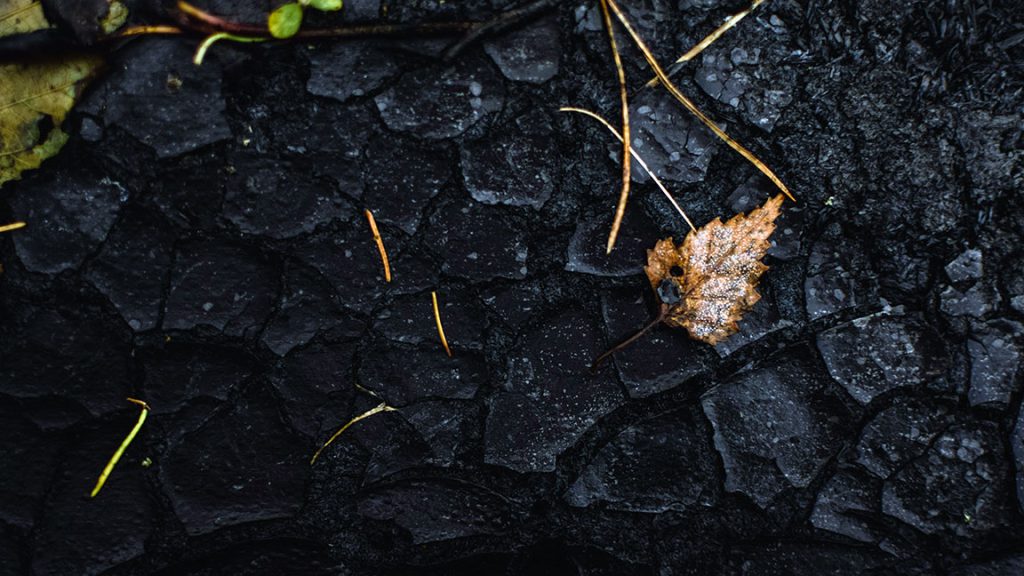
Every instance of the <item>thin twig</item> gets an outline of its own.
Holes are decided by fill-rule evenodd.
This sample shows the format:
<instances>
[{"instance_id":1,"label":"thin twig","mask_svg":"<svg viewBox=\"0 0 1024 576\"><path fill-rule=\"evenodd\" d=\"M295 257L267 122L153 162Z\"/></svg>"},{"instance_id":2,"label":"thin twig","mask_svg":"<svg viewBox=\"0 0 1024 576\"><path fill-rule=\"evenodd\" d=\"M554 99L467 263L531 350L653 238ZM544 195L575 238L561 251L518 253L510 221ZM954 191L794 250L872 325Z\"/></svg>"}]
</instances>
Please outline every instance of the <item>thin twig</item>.
<instances>
[{"instance_id":1,"label":"thin twig","mask_svg":"<svg viewBox=\"0 0 1024 576\"><path fill-rule=\"evenodd\" d=\"M7 232L20 229L26 226L26 222L15 222L7 225L0 226L0 233Z\"/></svg>"},{"instance_id":2,"label":"thin twig","mask_svg":"<svg viewBox=\"0 0 1024 576\"><path fill-rule=\"evenodd\" d=\"M113 39L144 35L179 35L187 33L181 27L167 25L141 25L128 27L118 31L119 32L109 37Z\"/></svg>"},{"instance_id":3,"label":"thin twig","mask_svg":"<svg viewBox=\"0 0 1024 576\"><path fill-rule=\"evenodd\" d=\"M193 58L193 63L198 66L202 64L205 55L210 46L221 40L229 40L242 43L254 43L266 41L266 38L240 36L224 32L209 35L198 47Z\"/></svg>"},{"instance_id":4,"label":"thin twig","mask_svg":"<svg viewBox=\"0 0 1024 576\"><path fill-rule=\"evenodd\" d=\"M383 401L381 404L353 418L340 428L336 433L316 451L310 461L310 465L314 465L321 453L332 443L346 430L355 423L378 413L383 412L396 411L396 409L387 405Z\"/></svg>"},{"instance_id":5,"label":"thin twig","mask_svg":"<svg viewBox=\"0 0 1024 576\"><path fill-rule=\"evenodd\" d=\"M529 21L557 5L560 0L537 0L524 6L501 13L487 21L473 24L461 39L445 50L443 57L444 61L451 61L469 46L486 36L493 35Z\"/></svg>"},{"instance_id":6,"label":"thin twig","mask_svg":"<svg viewBox=\"0 0 1024 576\"><path fill-rule=\"evenodd\" d=\"M655 175L635 149L631 147L630 150L632 156L654 182L672 205L686 222L692 231L696 231L696 228L680 206L658 177ZM606 127L620 142L624 140L622 137L609 122L594 112L585 109L574 107L560 107L559 112L574 112L586 115L596 120Z\"/></svg>"},{"instance_id":7,"label":"thin twig","mask_svg":"<svg viewBox=\"0 0 1024 576\"><path fill-rule=\"evenodd\" d=\"M673 66L684 63L694 58L714 42L727 31L733 27L765 1L766 0L754 0L752 4L747 8L731 16L720 26L676 60L673 64ZM653 87L660 81L656 75L646 83L644 87Z\"/></svg>"},{"instance_id":8,"label":"thin twig","mask_svg":"<svg viewBox=\"0 0 1024 576\"><path fill-rule=\"evenodd\" d=\"M458 34L472 29L482 23L469 21L444 22L405 24L379 24L359 25L329 28L318 28L300 29L292 38L349 38L369 36L438 35ZM233 22L205 11L183 0L179 0L177 5L180 15L179 22L183 27L206 34L212 34L221 32L250 37L273 38L266 24L254 24Z\"/></svg>"},{"instance_id":9,"label":"thin twig","mask_svg":"<svg viewBox=\"0 0 1024 576\"><path fill-rule=\"evenodd\" d=\"M650 66L654 71L662 85L688 110L715 133L722 140L753 164L775 184L789 199L795 202L795 199L788 189L769 167L761 161L752 153L728 135L709 118L700 111L669 79L645 43L633 27L615 0L605 0L618 19L644 55Z\"/></svg>"},{"instance_id":10,"label":"thin twig","mask_svg":"<svg viewBox=\"0 0 1024 576\"><path fill-rule=\"evenodd\" d=\"M616 209L606 247L606 254L610 254L614 246L624 215L629 193L631 181L631 157L630 153L631 141L629 123L629 111L628 98L624 72L611 18L606 0L599 0L605 27L607 31L611 50L616 70L620 92L622 123L622 134L621 139L623 146L622 173L622 182L620 196Z\"/></svg>"},{"instance_id":11,"label":"thin twig","mask_svg":"<svg viewBox=\"0 0 1024 576\"><path fill-rule=\"evenodd\" d=\"M445 335L441 320L437 296L436 291L432 291L432 299L433 309L437 330L442 344L448 356L453 356Z\"/></svg>"},{"instance_id":12,"label":"thin twig","mask_svg":"<svg viewBox=\"0 0 1024 576\"><path fill-rule=\"evenodd\" d=\"M127 398L128 401L139 405L142 409L135 425L114 453L101 473L94 488L91 493L91 497L95 497L103 487L108 477L120 459L130 443L131 443L141 428L151 408L144 401L132 398Z\"/></svg>"},{"instance_id":13,"label":"thin twig","mask_svg":"<svg viewBox=\"0 0 1024 576\"><path fill-rule=\"evenodd\" d=\"M669 311L669 306L663 303L660 307L659 313L654 319L641 329L631 336L622 342L616 345L595 359L590 369L591 373L595 373L604 361L615 353L629 346L651 329L663 322Z\"/></svg>"},{"instance_id":14,"label":"thin twig","mask_svg":"<svg viewBox=\"0 0 1024 576\"><path fill-rule=\"evenodd\" d=\"M389 259L376 223L373 214L369 209L365 209L364 213L369 223L374 240L376 244L382 260L386 282L391 283L391 271L389 263Z\"/></svg>"}]
</instances>

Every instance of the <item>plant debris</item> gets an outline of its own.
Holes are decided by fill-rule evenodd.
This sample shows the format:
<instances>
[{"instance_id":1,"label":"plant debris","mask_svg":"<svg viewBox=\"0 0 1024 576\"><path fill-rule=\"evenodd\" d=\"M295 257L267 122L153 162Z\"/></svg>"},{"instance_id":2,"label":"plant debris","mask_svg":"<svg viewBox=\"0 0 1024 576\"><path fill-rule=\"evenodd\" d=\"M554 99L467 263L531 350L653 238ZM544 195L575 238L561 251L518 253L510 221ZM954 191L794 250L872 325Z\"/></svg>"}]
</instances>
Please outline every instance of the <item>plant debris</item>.
<instances>
[{"instance_id":1,"label":"plant debris","mask_svg":"<svg viewBox=\"0 0 1024 576\"><path fill-rule=\"evenodd\" d=\"M648 264L645 271L662 304L668 306L664 321L667 325L686 328L694 339L715 345L739 330L737 322L761 298L755 287L768 266L760 262L771 245L768 239L774 230L783 196L778 195L746 215L738 214L725 223L716 218L703 227L687 235L682 245L677 248L671 238L660 240L648 254Z\"/></svg>"},{"instance_id":2,"label":"plant debris","mask_svg":"<svg viewBox=\"0 0 1024 576\"><path fill-rule=\"evenodd\" d=\"M310 465L314 465L321 453L341 435L344 431L357 422L381 412L396 411L398 410L383 402L371 409L353 418L346 423L317 450L310 461Z\"/></svg>"},{"instance_id":3,"label":"plant debris","mask_svg":"<svg viewBox=\"0 0 1024 576\"><path fill-rule=\"evenodd\" d=\"M389 259L380 234L374 217L372 213L369 209L365 209L364 212L370 226L374 240L376 244L382 260L386 282L391 283L391 273Z\"/></svg>"},{"instance_id":4,"label":"plant debris","mask_svg":"<svg viewBox=\"0 0 1024 576\"><path fill-rule=\"evenodd\" d=\"M605 359L634 342L649 330L662 323L687 329L692 338L714 346L738 331L738 321L760 298L755 287L768 266L760 262L771 245L768 239L774 230L783 196L779 194L748 214L738 214L723 224L718 217L703 227L690 233L678 248L671 237L659 241L652 250L648 250L648 261L645 272L660 302L659 314L647 325L632 336L601 355L592 363L591 370L596 370Z\"/></svg>"},{"instance_id":5,"label":"plant debris","mask_svg":"<svg viewBox=\"0 0 1024 576\"><path fill-rule=\"evenodd\" d=\"M433 310L438 333L442 344L448 356L451 357L452 353L446 338L441 320L437 296L436 292L431 293L432 298Z\"/></svg>"},{"instance_id":6,"label":"plant debris","mask_svg":"<svg viewBox=\"0 0 1024 576\"><path fill-rule=\"evenodd\" d=\"M62 55L47 55L20 63L0 64L0 182L0 186L9 181L18 179L25 170L38 168L43 161L55 155L69 138L60 128L65 117L102 63L101 57L89 54L66 54ZM26 34L50 28L40 3L26 0L0 0L0 37Z\"/></svg>"},{"instance_id":7,"label":"plant debris","mask_svg":"<svg viewBox=\"0 0 1024 576\"><path fill-rule=\"evenodd\" d=\"M789 199L795 202L795 198L778 176L751 152L728 135L721 128L702 112L671 82L647 45L636 31L615 0L604 0L631 37L636 45L641 51L663 86L689 111L731 147L754 165L774 183Z\"/></svg>"},{"instance_id":8,"label":"plant debris","mask_svg":"<svg viewBox=\"0 0 1024 576\"><path fill-rule=\"evenodd\" d=\"M726 32L737 24L766 0L754 0L749 7L731 16L721 25L676 60L672 65L677 65L687 62L695 57L708 47ZM645 87L652 87L658 84L659 78L656 76L648 81Z\"/></svg>"},{"instance_id":9,"label":"plant debris","mask_svg":"<svg viewBox=\"0 0 1024 576\"><path fill-rule=\"evenodd\" d=\"M630 152L632 156L662 192L692 230L696 230L694 225L674 198L661 181L651 170L643 159L634 148L630 147ZM561 112L576 112L590 117L596 120L606 127L620 142L624 140L622 135L606 120L594 112L584 109L573 107L563 107L558 110Z\"/></svg>"},{"instance_id":10,"label":"plant debris","mask_svg":"<svg viewBox=\"0 0 1024 576\"><path fill-rule=\"evenodd\" d=\"M612 20L608 8L607 0L599 0L605 28L606 28L616 70L620 93L622 124L622 134L620 139L623 145L622 164L622 182L620 195L606 247L606 253L610 254L614 246L626 208L631 182L631 140L629 124L629 105L624 71L616 39Z\"/></svg>"},{"instance_id":11,"label":"plant debris","mask_svg":"<svg viewBox=\"0 0 1024 576\"><path fill-rule=\"evenodd\" d=\"M105 466L99 477L95 486L92 491L90 496L94 498L103 487L107 479L127 448L140 430L148 415L150 408L146 402L128 397L128 401L138 405L142 408L136 423Z\"/></svg>"}]
</instances>

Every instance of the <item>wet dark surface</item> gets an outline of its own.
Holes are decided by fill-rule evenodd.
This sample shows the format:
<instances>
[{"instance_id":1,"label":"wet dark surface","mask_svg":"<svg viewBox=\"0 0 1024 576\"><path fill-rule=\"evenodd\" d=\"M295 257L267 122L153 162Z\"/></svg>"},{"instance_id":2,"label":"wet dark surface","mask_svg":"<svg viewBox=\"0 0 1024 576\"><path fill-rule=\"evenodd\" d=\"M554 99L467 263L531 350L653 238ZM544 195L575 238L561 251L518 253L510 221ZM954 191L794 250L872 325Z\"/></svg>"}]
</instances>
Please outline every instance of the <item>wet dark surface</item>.
<instances>
[{"instance_id":1,"label":"wet dark surface","mask_svg":"<svg viewBox=\"0 0 1024 576\"><path fill-rule=\"evenodd\" d=\"M771 0L674 75L684 92L777 171L800 201L785 204L758 303L732 338L713 349L666 327L655 330L592 375L590 360L652 318L656 302L642 271L644 252L659 237L683 238L687 226L639 169L616 252L602 255L620 178L618 147L601 125L556 109L575 104L617 119L618 96L599 13L592 4L568 3L526 27L471 48L447 66L437 59L444 40L414 40L214 47L200 69L190 64L194 41L147 38L121 49L69 122L75 135L60 156L0 192L0 221L26 220L30 227L0 237L0 573L45 575L300 574L1020 574L1024 567L1024 430L1020 362L1024 336L1023 11L1017 2L791 2ZM684 112L664 91L648 88L631 99L636 146L698 224L753 207L772 194L772 184ZM634 22L666 63L690 47L745 2L621 0ZM482 18L504 2L394 2L388 12L398 20ZM96 500L87 497L98 472L137 416L126 395L146 399L154 412ZM399 409L356 423L310 467L308 458L341 424L381 402L362 387ZM373 209L391 257L394 280L387 284L362 208ZM434 328L430 291L437 290L453 357L444 355ZM370 0L347 3L348 19L374 20L381 4ZM633 87L651 76L631 47L623 54Z\"/></svg>"}]
</instances>

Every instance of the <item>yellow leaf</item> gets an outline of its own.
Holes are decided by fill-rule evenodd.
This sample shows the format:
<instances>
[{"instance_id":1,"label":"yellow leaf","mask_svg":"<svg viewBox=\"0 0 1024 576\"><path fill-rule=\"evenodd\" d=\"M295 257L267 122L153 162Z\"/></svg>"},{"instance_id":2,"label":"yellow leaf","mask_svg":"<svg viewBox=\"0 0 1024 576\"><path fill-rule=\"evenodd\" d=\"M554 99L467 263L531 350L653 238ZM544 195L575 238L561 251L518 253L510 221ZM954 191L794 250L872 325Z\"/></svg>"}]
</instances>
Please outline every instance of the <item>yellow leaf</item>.
<instances>
[{"instance_id":1,"label":"yellow leaf","mask_svg":"<svg viewBox=\"0 0 1024 576\"><path fill-rule=\"evenodd\" d=\"M30 32L51 27L45 17L40 1L22 0L0 0L0 37Z\"/></svg>"},{"instance_id":2,"label":"yellow leaf","mask_svg":"<svg viewBox=\"0 0 1024 576\"><path fill-rule=\"evenodd\" d=\"M18 179L23 171L36 168L46 159L56 154L67 140L67 136L61 129L61 124L89 80L103 62L98 56L84 54L74 54L63 56L50 56L24 63L0 64L0 142L0 187L8 181ZM28 32L49 27L39 3L22 0L0 0L0 37Z\"/></svg>"}]
</instances>

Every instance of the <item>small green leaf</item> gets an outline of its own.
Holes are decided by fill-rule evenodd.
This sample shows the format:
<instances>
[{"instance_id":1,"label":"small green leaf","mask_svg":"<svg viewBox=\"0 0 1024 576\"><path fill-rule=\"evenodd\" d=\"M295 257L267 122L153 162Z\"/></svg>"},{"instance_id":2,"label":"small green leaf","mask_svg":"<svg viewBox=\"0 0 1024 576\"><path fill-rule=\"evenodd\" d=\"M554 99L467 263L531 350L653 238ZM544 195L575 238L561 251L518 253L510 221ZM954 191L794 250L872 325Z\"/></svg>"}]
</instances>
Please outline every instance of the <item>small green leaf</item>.
<instances>
[{"instance_id":1,"label":"small green leaf","mask_svg":"<svg viewBox=\"0 0 1024 576\"><path fill-rule=\"evenodd\" d=\"M298 2L292 2L281 6L272 12L268 19L268 27L272 36L279 39L285 39L294 36L298 31L301 25L303 14L303 9Z\"/></svg>"},{"instance_id":2,"label":"small green leaf","mask_svg":"<svg viewBox=\"0 0 1024 576\"><path fill-rule=\"evenodd\" d=\"M309 0L309 5L314 8L321 11L336 11L341 9L343 5L343 0Z\"/></svg>"}]
</instances>

